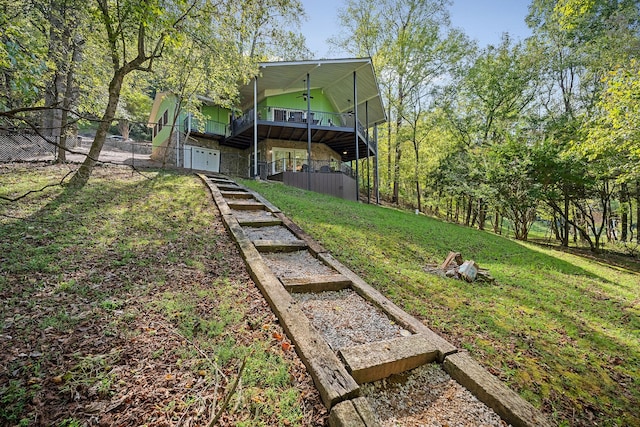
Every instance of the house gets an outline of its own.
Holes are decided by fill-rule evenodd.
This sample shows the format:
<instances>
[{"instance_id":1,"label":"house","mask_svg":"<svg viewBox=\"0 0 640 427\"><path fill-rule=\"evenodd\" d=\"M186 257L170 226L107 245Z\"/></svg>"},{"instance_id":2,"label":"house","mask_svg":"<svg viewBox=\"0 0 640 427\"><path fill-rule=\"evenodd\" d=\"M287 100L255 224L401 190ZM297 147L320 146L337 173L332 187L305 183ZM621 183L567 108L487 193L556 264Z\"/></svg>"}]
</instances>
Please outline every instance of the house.
<instances>
[{"instance_id":1,"label":"house","mask_svg":"<svg viewBox=\"0 0 640 427\"><path fill-rule=\"evenodd\" d=\"M370 58L357 58L290 62L267 62L259 64L259 74L248 84L239 88L239 104L233 109L218 106L209 100L201 98L202 106L198 116L178 110L178 97L171 93L163 92L156 96L148 125L153 129L153 158L180 167L223 173L229 175L280 180L287 184L356 200L361 180L365 182L360 171L360 159L373 159L373 176L377 179L377 157L376 126L386 121L385 111L372 63Z\"/></svg>"}]
</instances>

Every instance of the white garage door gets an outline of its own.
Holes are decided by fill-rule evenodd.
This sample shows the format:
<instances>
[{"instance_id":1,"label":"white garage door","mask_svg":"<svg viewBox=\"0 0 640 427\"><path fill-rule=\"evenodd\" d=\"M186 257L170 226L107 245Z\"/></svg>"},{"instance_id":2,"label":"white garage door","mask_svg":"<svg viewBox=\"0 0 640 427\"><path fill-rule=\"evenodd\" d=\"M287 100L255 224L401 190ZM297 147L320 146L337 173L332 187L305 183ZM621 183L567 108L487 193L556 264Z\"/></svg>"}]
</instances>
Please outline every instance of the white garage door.
<instances>
[{"instance_id":1,"label":"white garage door","mask_svg":"<svg viewBox=\"0 0 640 427\"><path fill-rule=\"evenodd\" d=\"M195 146L185 145L184 148L184 167L193 169L210 171L213 172L219 172L220 166L220 151L218 150L209 149Z\"/></svg>"}]
</instances>

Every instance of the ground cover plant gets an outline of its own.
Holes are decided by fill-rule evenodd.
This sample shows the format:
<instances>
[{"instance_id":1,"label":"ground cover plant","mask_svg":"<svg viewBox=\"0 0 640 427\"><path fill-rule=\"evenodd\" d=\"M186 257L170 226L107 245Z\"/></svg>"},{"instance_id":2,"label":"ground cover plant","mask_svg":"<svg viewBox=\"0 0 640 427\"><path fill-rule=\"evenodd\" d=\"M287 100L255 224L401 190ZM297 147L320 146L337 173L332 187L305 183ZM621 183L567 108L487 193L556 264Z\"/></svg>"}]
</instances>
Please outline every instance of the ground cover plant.
<instances>
[{"instance_id":1,"label":"ground cover plant","mask_svg":"<svg viewBox=\"0 0 640 427\"><path fill-rule=\"evenodd\" d=\"M614 426L640 425L640 264L630 258L585 255L535 244L519 242L489 233L393 209L351 202L274 183L243 181L246 185L256 189L320 242L338 258L388 297L460 348L468 350L478 361L560 425L583 426L591 425ZM444 278L425 272L424 265L441 263L450 250L460 251L466 259L474 259L496 279L495 283L468 283Z\"/></svg>"},{"instance_id":2,"label":"ground cover plant","mask_svg":"<svg viewBox=\"0 0 640 427\"><path fill-rule=\"evenodd\" d=\"M142 176L125 167L99 167L87 185L78 191L54 186L15 202L0 201L0 409L0 426L24 425L69 426L92 425L144 426L207 425L217 415L216 425L251 426L270 425L313 425L324 422L327 415L309 376L293 350L284 350L281 342L272 337L283 333L270 309L251 280L234 245L221 224L215 205L202 182L195 176L151 171ZM56 182L68 172L67 166L28 165L0 165L0 195L11 198Z\"/></svg>"}]
</instances>

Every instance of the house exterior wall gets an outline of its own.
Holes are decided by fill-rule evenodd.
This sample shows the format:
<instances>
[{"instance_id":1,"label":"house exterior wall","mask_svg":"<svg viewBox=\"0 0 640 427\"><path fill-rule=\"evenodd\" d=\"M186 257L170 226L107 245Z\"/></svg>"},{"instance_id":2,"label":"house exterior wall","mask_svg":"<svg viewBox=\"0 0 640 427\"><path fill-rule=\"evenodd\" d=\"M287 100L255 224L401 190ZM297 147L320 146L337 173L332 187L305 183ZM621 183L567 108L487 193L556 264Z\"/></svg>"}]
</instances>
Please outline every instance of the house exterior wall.
<instances>
[{"instance_id":1,"label":"house exterior wall","mask_svg":"<svg viewBox=\"0 0 640 427\"><path fill-rule=\"evenodd\" d=\"M166 93L163 97L154 117L150 120L154 125L152 133L152 146L155 150L156 147L168 146L168 141L171 134L171 128L173 124L177 100L176 96L172 94Z\"/></svg>"},{"instance_id":2,"label":"house exterior wall","mask_svg":"<svg viewBox=\"0 0 640 427\"><path fill-rule=\"evenodd\" d=\"M286 94L269 96L259 106L288 108L292 109L305 110L307 109L307 101L301 96L303 92L295 92ZM312 98L310 103L312 111L336 112L334 107L329 100L320 89L311 89L311 96Z\"/></svg>"}]
</instances>

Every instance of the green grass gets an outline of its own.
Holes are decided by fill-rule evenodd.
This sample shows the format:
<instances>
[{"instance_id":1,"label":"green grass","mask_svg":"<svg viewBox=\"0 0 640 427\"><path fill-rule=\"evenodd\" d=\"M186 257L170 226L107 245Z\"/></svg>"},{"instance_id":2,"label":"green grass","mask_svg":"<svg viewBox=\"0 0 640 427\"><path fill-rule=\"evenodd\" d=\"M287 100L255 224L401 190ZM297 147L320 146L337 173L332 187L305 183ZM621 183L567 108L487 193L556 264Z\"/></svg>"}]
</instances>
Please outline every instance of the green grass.
<instances>
[{"instance_id":1,"label":"green grass","mask_svg":"<svg viewBox=\"0 0 640 427\"><path fill-rule=\"evenodd\" d=\"M257 190L321 243L339 259L392 300L460 347L468 350L486 367L560 424L621 426L640 425L640 266L636 260L617 258L615 266L603 260L563 252L558 249L510 240L506 238L402 211L346 201L273 183L243 181L245 185ZM462 282L427 274L422 268L427 264L440 264L450 250L462 252L464 259L473 259L496 278L496 284Z\"/></svg>"},{"instance_id":2,"label":"green grass","mask_svg":"<svg viewBox=\"0 0 640 427\"><path fill-rule=\"evenodd\" d=\"M262 298L251 282L241 260L219 220L213 202L203 183L196 176L150 171L146 179L126 168L97 168L88 184L80 190L52 187L12 203L0 200L0 330L11 338L11 351L0 354L0 363L11 368L0 372L0 425L34 425L36 419L41 424L67 426L88 424L92 412L77 406L122 398L139 383L145 387L109 414L132 412L126 405L143 405L145 397L153 400L144 419L156 419L155 411L167 410L161 416L172 425L199 412L208 415L212 404L201 397L214 391L221 398L234 379L242 359L248 358L243 380L224 417L230 425L245 421L247 425L304 424L303 406L317 404L298 391L299 362L291 351L286 355L263 326L278 328L273 314L255 302ZM0 166L0 196L12 197L57 181L67 172L66 166ZM58 418L41 420L41 414L55 414Z\"/></svg>"}]
</instances>

